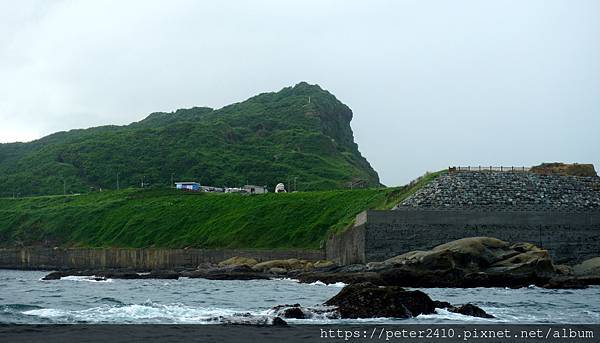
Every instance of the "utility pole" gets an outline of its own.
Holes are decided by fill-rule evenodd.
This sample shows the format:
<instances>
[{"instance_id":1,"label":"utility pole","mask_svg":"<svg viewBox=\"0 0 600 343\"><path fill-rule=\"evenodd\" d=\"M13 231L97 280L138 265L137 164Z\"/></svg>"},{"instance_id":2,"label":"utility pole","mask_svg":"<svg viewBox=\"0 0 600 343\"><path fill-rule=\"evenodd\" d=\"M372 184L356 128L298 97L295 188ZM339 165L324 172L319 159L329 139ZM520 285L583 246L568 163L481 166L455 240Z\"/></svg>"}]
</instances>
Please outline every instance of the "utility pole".
<instances>
[{"instance_id":1,"label":"utility pole","mask_svg":"<svg viewBox=\"0 0 600 343\"><path fill-rule=\"evenodd\" d=\"M66 195L66 180L67 179L63 178L63 195Z\"/></svg>"},{"instance_id":2,"label":"utility pole","mask_svg":"<svg viewBox=\"0 0 600 343\"><path fill-rule=\"evenodd\" d=\"M142 176L141 181L141 188L144 188L144 176Z\"/></svg>"},{"instance_id":3,"label":"utility pole","mask_svg":"<svg viewBox=\"0 0 600 343\"><path fill-rule=\"evenodd\" d=\"M171 182L169 187L172 188L174 183L174 173L171 173Z\"/></svg>"},{"instance_id":4,"label":"utility pole","mask_svg":"<svg viewBox=\"0 0 600 343\"><path fill-rule=\"evenodd\" d=\"M117 190L121 189L120 188L119 179L119 173L118 171L116 175L117 179Z\"/></svg>"}]
</instances>

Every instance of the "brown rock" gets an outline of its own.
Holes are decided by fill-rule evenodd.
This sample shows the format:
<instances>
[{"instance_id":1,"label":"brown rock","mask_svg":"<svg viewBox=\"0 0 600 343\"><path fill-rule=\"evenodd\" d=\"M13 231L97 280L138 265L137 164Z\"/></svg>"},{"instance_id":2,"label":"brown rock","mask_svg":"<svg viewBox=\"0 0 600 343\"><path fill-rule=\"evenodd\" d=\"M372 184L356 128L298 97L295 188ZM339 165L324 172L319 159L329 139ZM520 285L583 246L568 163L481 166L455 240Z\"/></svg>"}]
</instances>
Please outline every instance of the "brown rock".
<instances>
[{"instance_id":1,"label":"brown rock","mask_svg":"<svg viewBox=\"0 0 600 343\"><path fill-rule=\"evenodd\" d=\"M220 262L218 264L219 267L231 266L242 265L252 266L257 264L258 262L257 260L253 258L241 257L235 256Z\"/></svg>"},{"instance_id":2,"label":"brown rock","mask_svg":"<svg viewBox=\"0 0 600 343\"><path fill-rule=\"evenodd\" d=\"M598 175L597 174L594 168L593 164L580 164L576 163L572 164L568 164L557 162L552 163L543 163L540 165L532 167L529 171L540 174L554 174L572 176L594 177Z\"/></svg>"}]
</instances>

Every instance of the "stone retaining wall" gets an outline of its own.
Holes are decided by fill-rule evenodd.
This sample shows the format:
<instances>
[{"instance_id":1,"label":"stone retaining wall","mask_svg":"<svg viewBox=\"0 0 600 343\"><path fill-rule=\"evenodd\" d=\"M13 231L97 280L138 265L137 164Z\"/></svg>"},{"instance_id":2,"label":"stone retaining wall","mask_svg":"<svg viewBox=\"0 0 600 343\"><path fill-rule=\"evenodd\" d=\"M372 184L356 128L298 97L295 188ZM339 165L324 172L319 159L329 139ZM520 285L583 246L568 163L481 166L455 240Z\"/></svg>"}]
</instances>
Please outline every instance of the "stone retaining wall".
<instances>
[{"instance_id":1,"label":"stone retaining wall","mask_svg":"<svg viewBox=\"0 0 600 343\"><path fill-rule=\"evenodd\" d=\"M193 268L204 263L216 263L234 256L250 257L262 261L278 259L296 258L310 260L318 260L326 258L324 251L318 250L247 250L225 249L173 249L151 248L140 249L112 248L51 248L32 247L28 248L12 248L0 249L0 268L23 269L38 269L51 270L71 268L81 269L128 268L140 270L184 268Z\"/></svg>"},{"instance_id":2,"label":"stone retaining wall","mask_svg":"<svg viewBox=\"0 0 600 343\"><path fill-rule=\"evenodd\" d=\"M383 260L413 250L426 250L446 242L466 237L489 236L512 242L530 242L547 249L557 263L574 263L591 257L600 256L600 212L590 213L571 213L532 211L500 212L465 210L416 210L407 208L394 211L366 211L360 215L355 227L329 239L327 243L327 258L342 264L362 263Z\"/></svg>"},{"instance_id":3,"label":"stone retaining wall","mask_svg":"<svg viewBox=\"0 0 600 343\"><path fill-rule=\"evenodd\" d=\"M451 172L441 175L397 206L398 209L406 208L444 210L466 210L499 211L541 211L580 212L600 211L600 178L556 175L543 175L525 172L463 171L459 172Z\"/></svg>"}]
</instances>

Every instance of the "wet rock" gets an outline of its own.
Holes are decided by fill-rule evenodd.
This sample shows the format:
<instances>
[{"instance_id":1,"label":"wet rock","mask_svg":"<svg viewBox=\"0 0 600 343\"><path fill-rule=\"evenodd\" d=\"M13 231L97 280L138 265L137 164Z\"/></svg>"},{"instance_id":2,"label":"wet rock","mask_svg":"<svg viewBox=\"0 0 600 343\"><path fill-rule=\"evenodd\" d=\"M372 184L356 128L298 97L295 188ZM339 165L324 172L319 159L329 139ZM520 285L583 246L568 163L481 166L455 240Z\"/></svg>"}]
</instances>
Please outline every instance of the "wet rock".
<instances>
[{"instance_id":1,"label":"wet rock","mask_svg":"<svg viewBox=\"0 0 600 343\"><path fill-rule=\"evenodd\" d=\"M140 275L145 279L173 279L171 280L177 279L181 276L178 272L168 270L166 271L158 270L156 271L151 271L150 273Z\"/></svg>"},{"instance_id":2,"label":"wet rock","mask_svg":"<svg viewBox=\"0 0 600 343\"><path fill-rule=\"evenodd\" d=\"M584 289L588 287L585 281L581 279L572 277L556 277L549 280L546 284L542 285L543 288L554 289Z\"/></svg>"},{"instance_id":3,"label":"wet rock","mask_svg":"<svg viewBox=\"0 0 600 343\"><path fill-rule=\"evenodd\" d=\"M293 307L285 309L283 312L283 317L286 318L301 319L305 319L306 317L305 313L302 310L298 305L297 307Z\"/></svg>"},{"instance_id":4,"label":"wet rock","mask_svg":"<svg viewBox=\"0 0 600 343\"><path fill-rule=\"evenodd\" d=\"M494 316L487 313L482 309L472 304L468 303L459 307L453 307L449 308L449 312L459 313L464 315L482 318L495 318Z\"/></svg>"},{"instance_id":5,"label":"wet rock","mask_svg":"<svg viewBox=\"0 0 600 343\"><path fill-rule=\"evenodd\" d=\"M67 273L60 271L54 271L56 272L52 272L43 277L42 280L58 280L61 278L69 275L69 273Z\"/></svg>"},{"instance_id":6,"label":"wet rock","mask_svg":"<svg viewBox=\"0 0 600 343\"><path fill-rule=\"evenodd\" d=\"M454 306L448 302L444 301L440 301L434 300L434 307L436 308L440 308L444 309L449 308L453 308Z\"/></svg>"},{"instance_id":7,"label":"wet rock","mask_svg":"<svg viewBox=\"0 0 600 343\"><path fill-rule=\"evenodd\" d=\"M202 278L212 280L252 280L269 279L269 276L254 270L249 266L245 265L229 265L231 266L213 268L209 269L190 271L181 274L181 276L192 278Z\"/></svg>"},{"instance_id":8,"label":"wet rock","mask_svg":"<svg viewBox=\"0 0 600 343\"><path fill-rule=\"evenodd\" d=\"M313 318L316 316L320 318L336 319L340 319L339 313L333 308L324 306L310 307L306 308L299 305L301 304L287 304L283 305L279 305L272 308L272 311L275 316L277 316L288 319L304 319Z\"/></svg>"},{"instance_id":9,"label":"wet rock","mask_svg":"<svg viewBox=\"0 0 600 343\"><path fill-rule=\"evenodd\" d=\"M279 317L275 317L274 319L273 317L272 324L274 326L286 326L288 325L286 321Z\"/></svg>"},{"instance_id":10,"label":"wet rock","mask_svg":"<svg viewBox=\"0 0 600 343\"><path fill-rule=\"evenodd\" d=\"M209 271L206 269L197 269L199 270L187 271L181 272L181 277L196 278L205 278Z\"/></svg>"},{"instance_id":11,"label":"wet rock","mask_svg":"<svg viewBox=\"0 0 600 343\"><path fill-rule=\"evenodd\" d=\"M434 301L435 308L443 309L447 309L451 312L458 313L465 315L484 318L495 318L495 317L487 313L482 309L477 306L470 303L457 307L445 301Z\"/></svg>"},{"instance_id":12,"label":"wet rock","mask_svg":"<svg viewBox=\"0 0 600 343\"><path fill-rule=\"evenodd\" d=\"M341 318L368 318L381 317L408 318L416 316L420 314L428 314L435 313L435 307L433 301L424 293L420 291L407 291L402 288L394 286L387 286L381 287L371 283L362 283L345 286L340 293L327 301L324 305L336 306Z\"/></svg>"}]
</instances>

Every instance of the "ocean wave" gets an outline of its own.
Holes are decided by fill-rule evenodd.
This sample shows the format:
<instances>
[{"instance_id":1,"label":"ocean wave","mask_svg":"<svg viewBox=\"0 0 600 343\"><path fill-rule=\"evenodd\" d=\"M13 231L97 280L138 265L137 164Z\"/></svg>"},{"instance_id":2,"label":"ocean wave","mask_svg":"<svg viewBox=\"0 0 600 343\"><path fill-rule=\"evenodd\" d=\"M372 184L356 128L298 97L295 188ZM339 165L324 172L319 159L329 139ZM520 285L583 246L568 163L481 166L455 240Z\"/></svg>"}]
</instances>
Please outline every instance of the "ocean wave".
<instances>
[{"instance_id":1,"label":"ocean wave","mask_svg":"<svg viewBox=\"0 0 600 343\"><path fill-rule=\"evenodd\" d=\"M41 307L35 305L17 304L6 304L4 305L0 305L0 312L8 313L17 312L27 311L28 310L41 309Z\"/></svg>"},{"instance_id":2,"label":"ocean wave","mask_svg":"<svg viewBox=\"0 0 600 343\"><path fill-rule=\"evenodd\" d=\"M286 277L287 278L271 278L271 280L276 281L287 281L297 283L301 282L297 279L290 278Z\"/></svg>"},{"instance_id":3,"label":"ocean wave","mask_svg":"<svg viewBox=\"0 0 600 343\"><path fill-rule=\"evenodd\" d=\"M73 281L95 282L113 282L113 279L94 276L76 276L73 275L69 276L61 277L60 280Z\"/></svg>"},{"instance_id":4,"label":"ocean wave","mask_svg":"<svg viewBox=\"0 0 600 343\"><path fill-rule=\"evenodd\" d=\"M87 323L176 323L180 324L195 323L199 324L226 323L242 323L246 322L259 324L269 319L259 313L254 313L221 308L201 307L196 308L177 303L173 304L161 304L150 302L146 302L142 304L118 305L104 305L81 310L72 310L48 308L40 308L23 311L23 314L52 320L58 323L70 323L74 322Z\"/></svg>"},{"instance_id":5,"label":"ocean wave","mask_svg":"<svg viewBox=\"0 0 600 343\"><path fill-rule=\"evenodd\" d=\"M430 321L439 322L447 321L460 322L476 322L495 323L502 322L502 320L496 319L482 318L470 316L448 311L447 309L436 308L436 314L422 314L414 318L417 322L421 321L425 321L432 322Z\"/></svg>"},{"instance_id":6,"label":"ocean wave","mask_svg":"<svg viewBox=\"0 0 600 343\"><path fill-rule=\"evenodd\" d=\"M342 282L339 282L327 284L321 281L318 280L314 282L309 284L310 285L327 286L331 287L335 287L342 288L346 286L346 284Z\"/></svg>"}]
</instances>

